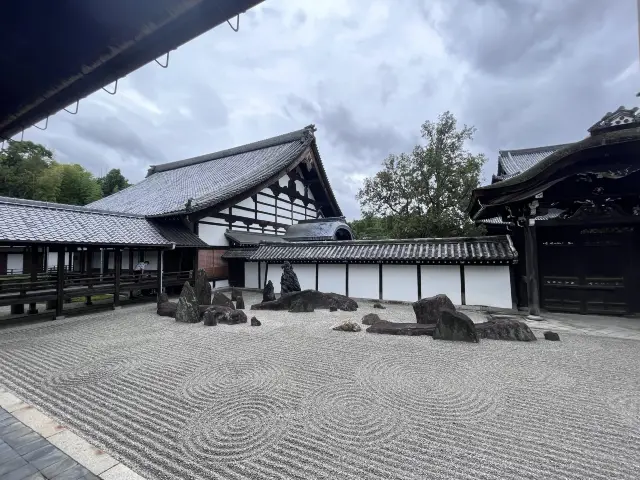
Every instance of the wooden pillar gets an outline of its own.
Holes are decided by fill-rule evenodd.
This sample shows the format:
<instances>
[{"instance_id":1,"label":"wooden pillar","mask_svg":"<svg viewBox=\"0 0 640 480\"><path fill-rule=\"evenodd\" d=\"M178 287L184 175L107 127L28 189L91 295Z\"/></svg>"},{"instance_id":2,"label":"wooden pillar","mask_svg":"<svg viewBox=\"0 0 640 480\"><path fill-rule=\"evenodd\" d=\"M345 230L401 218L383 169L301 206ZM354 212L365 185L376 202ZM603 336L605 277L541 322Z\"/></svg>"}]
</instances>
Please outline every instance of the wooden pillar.
<instances>
[{"instance_id":1,"label":"wooden pillar","mask_svg":"<svg viewBox=\"0 0 640 480\"><path fill-rule=\"evenodd\" d=\"M75 247L67 249L69 253L68 262L68 271L71 272L73 271L73 255L76 249Z\"/></svg>"},{"instance_id":2,"label":"wooden pillar","mask_svg":"<svg viewBox=\"0 0 640 480\"><path fill-rule=\"evenodd\" d=\"M198 266L198 254L199 250L196 248L194 248L193 259L192 267L193 269L192 281L192 285L195 285L195 279L197 274Z\"/></svg>"},{"instance_id":3,"label":"wooden pillar","mask_svg":"<svg viewBox=\"0 0 640 480\"><path fill-rule=\"evenodd\" d=\"M529 219L527 224L524 228L525 250L526 272L526 277L528 298L529 314L532 316L540 316L538 263L537 244L537 237L536 233L535 220Z\"/></svg>"},{"instance_id":4,"label":"wooden pillar","mask_svg":"<svg viewBox=\"0 0 640 480\"><path fill-rule=\"evenodd\" d=\"M57 266L56 299L56 309L55 318L58 319L63 318L64 294L65 262L65 246L58 248L57 259Z\"/></svg>"},{"instance_id":5,"label":"wooden pillar","mask_svg":"<svg viewBox=\"0 0 640 480\"><path fill-rule=\"evenodd\" d=\"M30 250L31 252L31 257L30 270L31 268L30 277L30 282L36 282L38 278L38 271L40 267L40 263L38 260L38 245L33 245ZM36 303L30 303L29 306L28 314L37 314L38 312Z\"/></svg>"},{"instance_id":6,"label":"wooden pillar","mask_svg":"<svg viewBox=\"0 0 640 480\"><path fill-rule=\"evenodd\" d=\"M88 276L91 276L93 272L92 273L93 258L94 250L92 247L88 247L86 253L86 266L87 264L86 271ZM90 295L89 294L86 298L85 304L89 306L92 305L92 300Z\"/></svg>"},{"instance_id":7,"label":"wooden pillar","mask_svg":"<svg viewBox=\"0 0 640 480\"><path fill-rule=\"evenodd\" d=\"M115 285L114 291L113 302L114 308L118 308L120 305L120 293L121 275L122 253L121 249L117 246L114 253L114 268L115 276L114 287Z\"/></svg>"},{"instance_id":8,"label":"wooden pillar","mask_svg":"<svg viewBox=\"0 0 640 480\"><path fill-rule=\"evenodd\" d=\"M159 297L163 290L163 283L162 279L163 275L163 251L158 249L157 256L157 296Z\"/></svg>"},{"instance_id":9,"label":"wooden pillar","mask_svg":"<svg viewBox=\"0 0 640 480\"><path fill-rule=\"evenodd\" d=\"M49 268L48 259L50 249L48 246L44 246L46 247L43 247L43 260L44 266L43 270L45 274L48 273Z\"/></svg>"},{"instance_id":10,"label":"wooden pillar","mask_svg":"<svg viewBox=\"0 0 640 480\"><path fill-rule=\"evenodd\" d=\"M106 249L104 249L103 252L103 259L102 257L103 265L103 272L104 274L108 274L108 267L109 261L110 251Z\"/></svg>"}]
</instances>

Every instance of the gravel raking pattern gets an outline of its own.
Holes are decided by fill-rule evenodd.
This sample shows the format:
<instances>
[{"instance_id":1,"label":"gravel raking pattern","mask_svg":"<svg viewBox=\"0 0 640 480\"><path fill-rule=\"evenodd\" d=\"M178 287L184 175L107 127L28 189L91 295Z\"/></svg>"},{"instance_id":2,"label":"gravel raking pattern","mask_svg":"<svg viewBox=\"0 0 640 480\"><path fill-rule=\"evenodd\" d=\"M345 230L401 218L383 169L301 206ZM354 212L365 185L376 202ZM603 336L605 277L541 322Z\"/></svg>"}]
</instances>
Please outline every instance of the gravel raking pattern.
<instances>
[{"instance_id":1,"label":"gravel raking pattern","mask_svg":"<svg viewBox=\"0 0 640 480\"><path fill-rule=\"evenodd\" d=\"M149 479L464 479L640 479L640 342L563 333L561 342L516 343L484 340L477 344L444 342L425 337L401 337L332 331L331 327L346 320L359 321L365 313L374 312L393 321L414 321L411 306L391 305L381 313L365 302L357 312L256 312L264 326L182 324L154 315L154 305L137 306L117 311L0 330L0 382L85 436ZM255 299L248 293L244 301L249 304Z\"/></svg>"}]
</instances>

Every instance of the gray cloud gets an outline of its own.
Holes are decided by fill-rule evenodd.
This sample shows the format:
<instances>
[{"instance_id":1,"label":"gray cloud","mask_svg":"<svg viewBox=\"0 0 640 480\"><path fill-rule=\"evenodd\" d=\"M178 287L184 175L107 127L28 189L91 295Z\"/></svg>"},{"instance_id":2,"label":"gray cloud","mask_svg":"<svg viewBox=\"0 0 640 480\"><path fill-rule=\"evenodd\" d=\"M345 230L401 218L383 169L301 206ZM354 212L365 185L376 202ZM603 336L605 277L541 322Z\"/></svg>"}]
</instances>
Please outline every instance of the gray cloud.
<instances>
[{"instance_id":1,"label":"gray cloud","mask_svg":"<svg viewBox=\"0 0 640 480\"><path fill-rule=\"evenodd\" d=\"M569 142L585 137L587 128L605 113L622 105L637 105L638 75L638 33L636 4L632 0L601 2L582 0L442 0L394 3L390 0L328 0L321 2L270 0L240 16L240 32L233 32L226 23L171 52L169 68L163 69L153 62L120 80L115 97L101 91L81 101L78 116L60 113L50 118L48 131L28 129L24 137L52 147L59 161L80 163L96 174L118 167L134 182L143 179L148 165L195 156L276 135L315 123L320 152L334 191L346 215L352 219L360 214L354 197L364 176L374 175L387 155L409 151L419 140L420 124L450 109L461 123L477 126L477 136L470 148L490 158L484 174L487 179L495 172L497 150Z\"/></svg>"}]
</instances>

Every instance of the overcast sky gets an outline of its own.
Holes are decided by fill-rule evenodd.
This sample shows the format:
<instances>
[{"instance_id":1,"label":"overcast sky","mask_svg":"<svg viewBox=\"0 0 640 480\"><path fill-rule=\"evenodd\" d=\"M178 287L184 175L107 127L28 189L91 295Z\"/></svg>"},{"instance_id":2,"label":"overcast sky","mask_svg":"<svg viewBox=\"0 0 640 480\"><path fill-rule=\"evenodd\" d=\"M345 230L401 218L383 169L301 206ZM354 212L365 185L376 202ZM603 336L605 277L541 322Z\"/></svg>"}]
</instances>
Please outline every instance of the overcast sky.
<instances>
[{"instance_id":1,"label":"overcast sky","mask_svg":"<svg viewBox=\"0 0 640 480\"><path fill-rule=\"evenodd\" d=\"M461 122L478 128L471 149L490 158L484 172L486 182L496 170L498 149L531 147L575 141L585 137L589 126L620 105L637 106L640 87L639 71L638 18L635 0L324 0L320 1L268 0L240 17L240 32L234 33L226 23L172 52L168 70L153 62L120 80L115 97L101 91L81 101L77 116L61 112L51 118L46 132L30 128L24 137L51 147L60 161L80 163L97 175L118 167L133 183L143 179L148 166L195 156L270 137L315 123L320 153L338 200L348 218L358 218L360 209L354 197L364 177L375 174L386 155L409 150L418 141L420 125L449 109Z\"/></svg>"}]
</instances>

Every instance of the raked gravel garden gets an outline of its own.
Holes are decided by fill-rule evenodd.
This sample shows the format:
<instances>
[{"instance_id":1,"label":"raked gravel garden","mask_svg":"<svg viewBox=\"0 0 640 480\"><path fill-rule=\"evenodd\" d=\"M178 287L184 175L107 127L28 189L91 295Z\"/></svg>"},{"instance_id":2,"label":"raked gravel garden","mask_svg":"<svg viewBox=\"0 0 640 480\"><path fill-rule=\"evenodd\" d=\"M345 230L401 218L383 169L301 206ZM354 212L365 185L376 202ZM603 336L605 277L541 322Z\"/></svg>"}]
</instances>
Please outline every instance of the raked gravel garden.
<instances>
[{"instance_id":1,"label":"raked gravel garden","mask_svg":"<svg viewBox=\"0 0 640 480\"><path fill-rule=\"evenodd\" d=\"M368 312L396 322L416 322L411 305L388 305L386 310L374 310L372 302L361 302L357 312L319 310L309 313L247 310L260 296L244 293L248 316L256 315L263 326L187 324L156 315L155 303L57 321L0 329L0 384L52 415L148 479L624 479L640 479L640 345L638 341L562 332L560 342L547 342L537 330L537 342L515 342L484 339L477 343L439 341L427 336L411 337L335 331L331 328L347 320L358 322Z\"/></svg>"}]
</instances>

